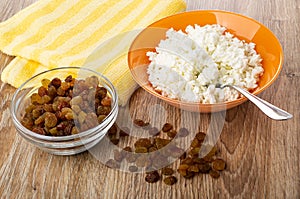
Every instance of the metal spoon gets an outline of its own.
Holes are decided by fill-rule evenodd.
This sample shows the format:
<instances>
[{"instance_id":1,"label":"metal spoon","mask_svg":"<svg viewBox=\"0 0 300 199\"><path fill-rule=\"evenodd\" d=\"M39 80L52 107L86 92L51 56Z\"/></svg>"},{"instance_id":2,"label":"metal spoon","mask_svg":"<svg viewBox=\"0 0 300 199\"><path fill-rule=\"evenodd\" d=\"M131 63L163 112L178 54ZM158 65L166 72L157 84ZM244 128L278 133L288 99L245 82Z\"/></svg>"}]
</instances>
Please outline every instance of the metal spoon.
<instances>
[{"instance_id":1,"label":"metal spoon","mask_svg":"<svg viewBox=\"0 0 300 199\"><path fill-rule=\"evenodd\" d=\"M271 104L260 98L241 88L237 86L231 85L225 85L217 84L216 87L222 89L226 87L229 87L234 89L241 93L241 94L247 98L253 103L263 112L269 117L272 119L277 120L285 120L290 119L294 116L293 115Z\"/></svg>"}]
</instances>

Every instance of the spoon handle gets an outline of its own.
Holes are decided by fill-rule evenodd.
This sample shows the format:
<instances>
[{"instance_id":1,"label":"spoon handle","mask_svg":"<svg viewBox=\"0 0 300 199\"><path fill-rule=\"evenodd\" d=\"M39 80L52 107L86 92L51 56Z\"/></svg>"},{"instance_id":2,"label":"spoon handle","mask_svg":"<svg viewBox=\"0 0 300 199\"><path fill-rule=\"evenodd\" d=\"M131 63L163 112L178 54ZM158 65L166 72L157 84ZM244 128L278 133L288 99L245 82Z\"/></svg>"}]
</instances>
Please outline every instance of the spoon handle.
<instances>
[{"instance_id":1,"label":"spoon handle","mask_svg":"<svg viewBox=\"0 0 300 199\"><path fill-rule=\"evenodd\" d=\"M241 88L233 85L226 85L238 91L247 98L253 103L263 112L269 117L275 120L285 120L290 119L294 116L289 113L279 108L260 98Z\"/></svg>"}]
</instances>

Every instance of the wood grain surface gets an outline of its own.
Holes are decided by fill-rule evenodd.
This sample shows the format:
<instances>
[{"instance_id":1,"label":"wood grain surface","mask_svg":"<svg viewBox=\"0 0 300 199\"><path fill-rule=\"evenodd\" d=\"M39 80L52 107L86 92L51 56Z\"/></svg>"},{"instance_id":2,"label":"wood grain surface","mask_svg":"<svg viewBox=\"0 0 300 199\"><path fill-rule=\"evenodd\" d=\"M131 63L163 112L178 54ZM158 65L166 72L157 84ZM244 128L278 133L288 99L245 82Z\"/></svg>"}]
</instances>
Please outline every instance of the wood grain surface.
<instances>
[{"instance_id":1,"label":"wood grain surface","mask_svg":"<svg viewBox=\"0 0 300 199\"><path fill-rule=\"evenodd\" d=\"M0 82L0 194L0 198L144 198L300 198L300 127L299 123L300 115L299 89L300 79L300 0L266 0L262 1L228 0L187 0L188 10L203 9L218 9L236 12L253 18L264 24L273 31L280 41L283 47L285 56L282 72L274 84L259 96L295 115L292 120L280 122L269 119L252 104L248 102L226 112L214 114L194 114L178 110L151 96L139 88L132 97L130 103L129 110L131 118L139 118L150 121L170 122L179 127L183 124L187 126L194 125L197 130L207 131L212 126L214 119L225 115L225 122L217 145L220 149L220 155L227 163L227 169L221 173L220 179L213 179L207 175L201 175L189 180L181 178L176 174L179 180L177 184L171 187L166 185L161 181L154 184L145 183L145 174L133 174L107 168L88 151L74 156L57 156L48 154L31 145L18 135L12 123L9 110L12 94L16 90L9 85ZM4 21L20 10L33 3L36 0L0 0L0 21ZM12 58L0 53L0 73ZM120 118L130 117L121 111ZM124 145L130 141L124 140ZM176 164L171 165L175 168Z\"/></svg>"}]
</instances>

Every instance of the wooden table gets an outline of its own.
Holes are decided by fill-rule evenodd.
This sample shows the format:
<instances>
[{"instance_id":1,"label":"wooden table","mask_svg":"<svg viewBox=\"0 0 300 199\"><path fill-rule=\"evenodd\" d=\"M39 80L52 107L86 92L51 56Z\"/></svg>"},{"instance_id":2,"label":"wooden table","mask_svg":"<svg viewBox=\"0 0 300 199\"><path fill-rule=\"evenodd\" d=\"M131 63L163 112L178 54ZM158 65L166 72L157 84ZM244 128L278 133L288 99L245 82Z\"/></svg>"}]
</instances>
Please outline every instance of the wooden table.
<instances>
[{"instance_id":1,"label":"wooden table","mask_svg":"<svg viewBox=\"0 0 300 199\"><path fill-rule=\"evenodd\" d=\"M284 49L285 59L282 72L276 82L259 96L292 113L294 118L284 122L273 121L260 112L254 105L248 102L225 113L212 114L200 114L199 130L207 131L210 124L211 118L226 114L224 127L217 145L220 149L220 156L227 161L227 169L221 173L220 179L213 179L207 175L201 175L189 180L180 177L176 174L179 180L175 186L168 186L161 182L149 184L144 181L145 174L133 174L107 168L90 153L86 152L72 156L57 156L48 154L36 148L21 138L17 133L12 123L9 110L12 95L15 89L8 85L0 82L0 99L1 104L0 123L0 198L300 198L300 127L299 123L300 111L299 94L300 74L299 68L300 58L300 0L273 0L255 1L233 0L187 0L188 10L199 9L220 9L236 12L253 18L261 22L271 29L279 39ZM140 88L133 96L130 103L130 110L132 118L151 119L149 108L157 106L165 111L166 120L178 126L180 122L178 118L188 119L195 116L190 113L182 113L178 110L149 95ZM0 20L4 21L20 10L34 2L36 0L0 0ZM0 53L0 62L1 72L12 58ZM149 104L146 108L143 103Z\"/></svg>"}]
</instances>

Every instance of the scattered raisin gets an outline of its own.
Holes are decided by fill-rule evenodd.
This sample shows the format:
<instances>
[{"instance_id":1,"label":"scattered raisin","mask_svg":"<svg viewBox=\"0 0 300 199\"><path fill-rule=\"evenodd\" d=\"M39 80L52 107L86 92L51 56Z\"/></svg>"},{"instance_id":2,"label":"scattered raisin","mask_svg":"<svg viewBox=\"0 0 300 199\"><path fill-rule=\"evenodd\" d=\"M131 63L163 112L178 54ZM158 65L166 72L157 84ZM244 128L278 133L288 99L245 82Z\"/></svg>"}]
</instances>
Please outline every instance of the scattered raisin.
<instances>
[{"instance_id":1,"label":"scattered raisin","mask_svg":"<svg viewBox=\"0 0 300 199\"><path fill-rule=\"evenodd\" d=\"M188 157L180 162L183 164L189 165L193 164L193 159L189 157Z\"/></svg>"},{"instance_id":2,"label":"scattered raisin","mask_svg":"<svg viewBox=\"0 0 300 199\"><path fill-rule=\"evenodd\" d=\"M171 141L167 139L159 138L155 138L154 140L156 141L154 142L156 147L158 148L156 149L160 149L164 147L170 143Z\"/></svg>"},{"instance_id":3,"label":"scattered raisin","mask_svg":"<svg viewBox=\"0 0 300 199\"><path fill-rule=\"evenodd\" d=\"M160 131L155 127L153 127L149 129L149 134L153 136L155 136L159 135Z\"/></svg>"},{"instance_id":4,"label":"scattered raisin","mask_svg":"<svg viewBox=\"0 0 300 199\"><path fill-rule=\"evenodd\" d=\"M173 175L174 174L174 170L172 168L164 167L166 168L162 168L161 173L162 171L162 175Z\"/></svg>"},{"instance_id":5,"label":"scattered raisin","mask_svg":"<svg viewBox=\"0 0 300 199\"><path fill-rule=\"evenodd\" d=\"M170 177L167 177L163 180L166 185L172 185L176 183L177 183L177 178L173 176L168 176Z\"/></svg>"},{"instance_id":6,"label":"scattered raisin","mask_svg":"<svg viewBox=\"0 0 300 199\"><path fill-rule=\"evenodd\" d=\"M212 167L213 169L218 171L222 171L226 168L226 164L224 160L221 159L217 159L212 162Z\"/></svg>"},{"instance_id":7,"label":"scattered raisin","mask_svg":"<svg viewBox=\"0 0 300 199\"><path fill-rule=\"evenodd\" d=\"M157 151L157 148L153 146L149 148L148 151L148 152L152 152Z\"/></svg>"},{"instance_id":8,"label":"scattered raisin","mask_svg":"<svg viewBox=\"0 0 300 199\"><path fill-rule=\"evenodd\" d=\"M189 131L185 128L180 128L178 134L179 137L185 137L189 135Z\"/></svg>"},{"instance_id":9,"label":"scattered raisin","mask_svg":"<svg viewBox=\"0 0 300 199\"><path fill-rule=\"evenodd\" d=\"M120 168L120 163L112 159L109 159L106 163L105 165L109 167L110 168Z\"/></svg>"},{"instance_id":10,"label":"scattered raisin","mask_svg":"<svg viewBox=\"0 0 300 199\"><path fill-rule=\"evenodd\" d=\"M129 165L129 170L130 172L134 172L138 171L138 167L137 167L133 165L131 165L130 167Z\"/></svg>"},{"instance_id":11,"label":"scattered raisin","mask_svg":"<svg viewBox=\"0 0 300 199\"><path fill-rule=\"evenodd\" d=\"M195 157L194 159L193 157L193 162L199 164L204 164L208 162L203 159L204 158Z\"/></svg>"},{"instance_id":12,"label":"scattered raisin","mask_svg":"<svg viewBox=\"0 0 300 199\"><path fill-rule=\"evenodd\" d=\"M167 148L169 149L168 150L169 152L171 157L176 158L180 158L185 152L184 150L176 146L171 146Z\"/></svg>"},{"instance_id":13,"label":"scattered raisin","mask_svg":"<svg viewBox=\"0 0 300 199\"><path fill-rule=\"evenodd\" d=\"M163 155L160 155L156 154L153 158L152 162L153 166L153 167L158 169L162 168L167 165L169 165L169 163L167 157Z\"/></svg>"},{"instance_id":14,"label":"scattered raisin","mask_svg":"<svg viewBox=\"0 0 300 199\"><path fill-rule=\"evenodd\" d=\"M196 138L194 138L191 143L191 147L195 147L193 148L197 147L200 147L201 145L200 141Z\"/></svg>"},{"instance_id":15,"label":"scattered raisin","mask_svg":"<svg viewBox=\"0 0 300 199\"><path fill-rule=\"evenodd\" d=\"M149 150L145 147L136 147L135 149L135 153L147 153L148 151Z\"/></svg>"},{"instance_id":16,"label":"scattered raisin","mask_svg":"<svg viewBox=\"0 0 300 199\"><path fill-rule=\"evenodd\" d=\"M142 147L149 148L153 145L152 144L150 140L146 138L142 138L138 140L137 140L134 145L137 149L137 147Z\"/></svg>"},{"instance_id":17,"label":"scattered raisin","mask_svg":"<svg viewBox=\"0 0 300 199\"><path fill-rule=\"evenodd\" d=\"M217 154L218 150L215 146L207 145L205 146L201 146L204 147L203 153L201 154L204 154L207 158L212 157Z\"/></svg>"},{"instance_id":18,"label":"scattered raisin","mask_svg":"<svg viewBox=\"0 0 300 199\"><path fill-rule=\"evenodd\" d=\"M212 156L207 156L203 157L203 160L206 162L210 163L214 161L214 157Z\"/></svg>"},{"instance_id":19,"label":"scattered raisin","mask_svg":"<svg viewBox=\"0 0 300 199\"><path fill-rule=\"evenodd\" d=\"M148 173L145 178L146 182L150 183L154 183L158 181L160 178L159 173L157 171L153 171L149 173Z\"/></svg>"},{"instance_id":20,"label":"scattered raisin","mask_svg":"<svg viewBox=\"0 0 300 199\"><path fill-rule=\"evenodd\" d=\"M165 123L162 128L162 129L163 132L167 132L171 130L173 127L173 125L169 123Z\"/></svg>"},{"instance_id":21,"label":"scattered raisin","mask_svg":"<svg viewBox=\"0 0 300 199\"><path fill-rule=\"evenodd\" d=\"M175 130L171 130L167 132L168 137L172 138L172 139L176 137L177 133Z\"/></svg>"},{"instance_id":22,"label":"scattered raisin","mask_svg":"<svg viewBox=\"0 0 300 199\"><path fill-rule=\"evenodd\" d=\"M201 142L203 142L206 136L206 134L202 132L200 132L196 134L196 138Z\"/></svg>"},{"instance_id":23,"label":"scattered raisin","mask_svg":"<svg viewBox=\"0 0 300 199\"><path fill-rule=\"evenodd\" d=\"M137 167L147 167L151 165L151 161L150 160L147 156L143 155L142 156L138 156L136 160L136 162L135 162Z\"/></svg>"},{"instance_id":24,"label":"scattered raisin","mask_svg":"<svg viewBox=\"0 0 300 199\"><path fill-rule=\"evenodd\" d=\"M199 167L196 165L190 165L188 169L188 171L196 173L200 172L199 171Z\"/></svg>"},{"instance_id":25,"label":"scattered raisin","mask_svg":"<svg viewBox=\"0 0 300 199\"><path fill-rule=\"evenodd\" d=\"M187 171L185 176L183 176L184 178L189 179L195 176L195 173L190 171Z\"/></svg>"},{"instance_id":26,"label":"scattered raisin","mask_svg":"<svg viewBox=\"0 0 300 199\"><path fill-rule=\"evenodd\" d=\"M219 172L214 170L210 170L209 173L210 176L214 178L219 178L220 177L220 173Z\"/></svg>"},{"instance_id":27,"label":"scattered raisin","mask_svg":"<svg viewBox=\"0 0 300 199\"><path fill-rule=\"evenodd\" d=\"M200 151L200 147L194 147L196 148L192 148L189 153L189 155L194 156L198 156Z\"/></svg>"},{"instance_id":28,"label":"scattered raisin","mask_svg":"<svg viewBox=\"0 0 300 199\"><path fill-rule=\"evenodd\" d=\"M128 154L127 154L125 158L128 163L132 163L135 162L138 156L136 154L130 153Z\"/></svg>"},{"instance_id":29,"label":"scattered raisin","mask_svg":"<svg viewBox=\"0 0 300 199\"><path fill-rule=\"evenodd\" d=\"M207 164L200 164L198 165L199 171L199 172L204 173L208 173L211 169L211 167L209 163L205 163Z\"/></svg>"},{"instance_id":30,"label":"scattered raisin","mask_svg":"<svg viewBox=\"0 0 300 199\"><path fill-rule=\"evenodd\" d=\"M117 162L121 162L122 161L124 157L122 153L120 151L116 150L114 150L114 158Z\"/></svg>"},{"instance_id":31,"label":"scattered raisin","mask_svg":"<svg viewBox=\"0 0 300 199\"><path fill-rule=\"evenodd\" d=\"M185 164L180 164L177 170L178 171L180 175L185 176L187 175L187 171L189 167L189 165Z\"/></svg>"},{"instance_id":32,"label":"scattered raisin","mask_svg":"<svg viewBox=\"0 0 300 199\"><path fill-rule=\"evenodd\" d=\"M135 119L133 122L136 126L142 127L146 124L145 123L143 120L139 119Z\"/></svg>"}]
</instances>

